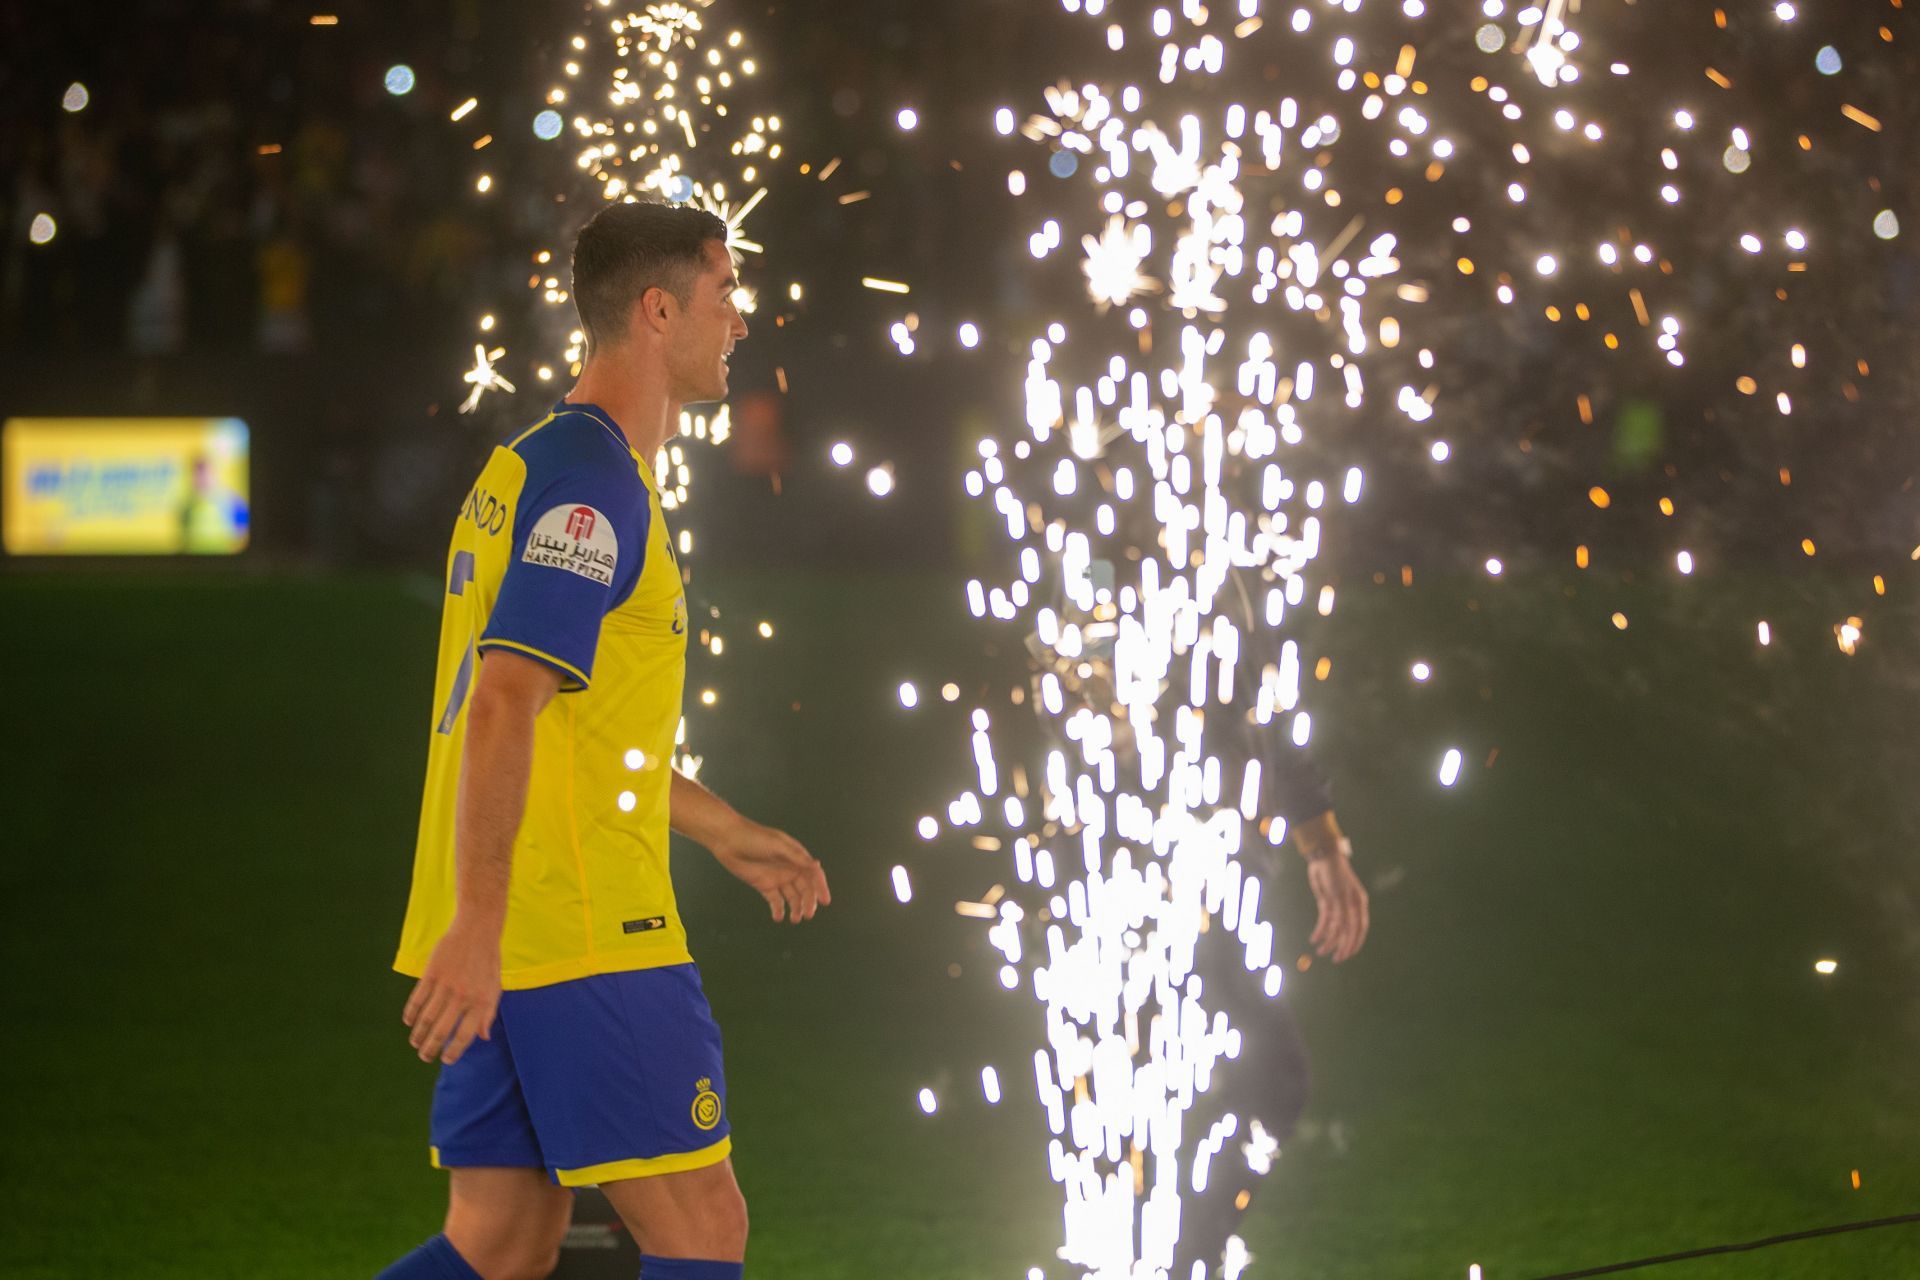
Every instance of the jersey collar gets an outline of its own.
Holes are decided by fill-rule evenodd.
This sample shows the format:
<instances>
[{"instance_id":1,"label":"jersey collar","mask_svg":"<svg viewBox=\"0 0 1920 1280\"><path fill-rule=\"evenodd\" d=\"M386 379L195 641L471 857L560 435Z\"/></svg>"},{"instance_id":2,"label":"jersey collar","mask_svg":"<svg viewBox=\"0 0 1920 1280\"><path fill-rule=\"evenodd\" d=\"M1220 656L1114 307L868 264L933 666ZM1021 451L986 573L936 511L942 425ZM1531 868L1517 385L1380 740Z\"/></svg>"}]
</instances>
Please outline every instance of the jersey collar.
<instances>
[{"instance_id":1,"label":"jersey collar","mask_svg":"<svg viewBox=\"0 0 1920 1280\"><path fill-rule=\"evenodd\" d=\"M554 405L553 412L555 417L566 413L581 413L597 421L623 448L637 456L626 436L615 424L611 416L598 405L582 402L570 402L563 399Z\"/></svg>"},{"instance_id":2,"label":"jersey collar","mask_svg":"<svg viewBox=\"0 0 1920 1280\"><path fill-rule=\"evenodd\" d=\"M615 425L611 415L597 405L585 402L572 402L563 400L556 403L553 410L555 416L571 412L584 414L599 423L631 456L648 487L657 491L658 482L647 459L643 458L626 437Z\"/></svg>"}]
</instances>

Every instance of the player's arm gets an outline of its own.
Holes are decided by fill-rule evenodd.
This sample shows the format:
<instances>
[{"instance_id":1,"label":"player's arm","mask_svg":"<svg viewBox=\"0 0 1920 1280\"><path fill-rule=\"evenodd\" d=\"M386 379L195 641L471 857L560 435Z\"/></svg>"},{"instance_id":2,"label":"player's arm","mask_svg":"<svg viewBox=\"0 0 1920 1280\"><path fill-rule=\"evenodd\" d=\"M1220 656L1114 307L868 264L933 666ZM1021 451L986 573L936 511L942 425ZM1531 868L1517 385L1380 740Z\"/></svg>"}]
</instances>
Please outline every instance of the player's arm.
<instances>
[{"instance_id":1,"label":"player's arm","mask_svg":"<svg viewBox=\"0 0 1920 1280\"><path fill-rule=\"evenodd\" d=\"M1329 808L1295 825L1292 829L1293 842L1307 862L1308 878L1318 906L1318 921L1309 941L1321 955L1339 964L1359 952L1371 925L1368 893L1350 865L1352 846L1341 830L1333 810Z\"/></svg>"},{"instance_id":2,"label":"player's arm","mask_svg":"<svg viewBox=\"0 0 1920 1280\"><path fill-rule=\"evenodd\" d=\"M823 867L799 842L786 833L748 819L702 785L674 769L670 784L670 824L673 830L706 847L726 869L761 894L777 922L784 917L794 923L809 919L831 899Z\"/></svg>"},{"instance_id":3,"label":"player's arm","mask_svg":"<svg viewBox=\"0 0 1920 1280\"><path fill-rule=\"evenodd\" d=\"M1319 913L1310 941L1320 956L1342 963L1361 950L1370 927L1369 900L1364 886L1350 866L1352 847L1337 823L1329 781L1304 751L1282 749L1270 753L1266 799L1271 809L1287 817L1294 845L1306 861L1309 882Z\"/></svg>"},{"instance_id":4,"label":"player's arm","mask_svg":"<svg viewBox=\"0 0 1920 1280\"><path fill-rule=\"evenodd\" d=\"M547 664L501 648L485 653L467 709L455 822L456 910L448 930L435 947L405 1007L403 1019L411 1029L410 1042L423 1061L456 1062L476 1036L488 1039L501 994L501 938L505 923L514 843L525 809L532 766L536 717L561 687L562 672Z\"/></svg>"}]
</instances>

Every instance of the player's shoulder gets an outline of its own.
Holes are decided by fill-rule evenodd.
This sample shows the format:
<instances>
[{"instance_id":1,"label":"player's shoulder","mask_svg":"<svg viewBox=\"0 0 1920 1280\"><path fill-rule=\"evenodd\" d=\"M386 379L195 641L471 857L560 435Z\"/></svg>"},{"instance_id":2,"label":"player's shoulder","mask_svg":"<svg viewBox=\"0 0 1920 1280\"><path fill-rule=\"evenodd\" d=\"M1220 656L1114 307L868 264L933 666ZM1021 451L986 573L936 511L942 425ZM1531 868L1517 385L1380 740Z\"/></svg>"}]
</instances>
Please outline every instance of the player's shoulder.
<instances>
[{"instance_id":1,"label":"player's shoulder","mask_svg":"<svg viewBox=\"0 0 1920 1280\"><path fill-rule=\"evenodd\" d=\"M538 489L554 484L583 485L600 494L632 500L645 494L628 442L604 415L590 408L561 403L548 416L509 439L503 446L518 457L526 469L528 489Z\"/></svg>"}]
</instances>

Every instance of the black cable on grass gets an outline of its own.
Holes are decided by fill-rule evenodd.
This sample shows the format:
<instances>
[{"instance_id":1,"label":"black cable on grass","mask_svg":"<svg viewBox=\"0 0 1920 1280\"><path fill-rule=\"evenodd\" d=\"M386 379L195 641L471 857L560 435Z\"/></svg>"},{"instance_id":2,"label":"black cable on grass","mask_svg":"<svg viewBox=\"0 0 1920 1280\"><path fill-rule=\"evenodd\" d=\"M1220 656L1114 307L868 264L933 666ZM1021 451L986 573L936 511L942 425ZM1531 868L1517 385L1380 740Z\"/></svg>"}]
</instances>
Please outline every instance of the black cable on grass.
<instances>
[{"instance_id":1,"label":"black cable on grass","mask_svg":"<svg viewBox=\"0 0 1920 1280\"><path fill-rule=\"evenodd\" d=\"M1611 1264L1589 1269L1557 1273L1536 1280L1578 1280L1668 1263L1718 1255L1752 1251L1794 1241L1899 1225L1920 1224L1920 1212L1800 1231L1748 1242L1714 1246Z\"/></svg>"}]
</instances>

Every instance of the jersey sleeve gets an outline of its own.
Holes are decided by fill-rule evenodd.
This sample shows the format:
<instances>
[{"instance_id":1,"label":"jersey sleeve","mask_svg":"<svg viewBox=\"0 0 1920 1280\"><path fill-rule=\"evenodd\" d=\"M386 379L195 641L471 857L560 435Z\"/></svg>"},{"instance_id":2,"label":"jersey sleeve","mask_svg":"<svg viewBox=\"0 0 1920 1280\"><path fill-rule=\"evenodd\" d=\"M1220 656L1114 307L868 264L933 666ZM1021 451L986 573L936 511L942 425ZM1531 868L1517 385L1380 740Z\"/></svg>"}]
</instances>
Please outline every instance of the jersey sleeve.
<instances>
[{"instance_id":1,"label":"jersey sleeve","mask_svg":"<svg viewBox=\"0 0 1920 1280\"><path fill-rule=\"evenodd\" d=\"M1247 725L1243 731L1245 748L1263 763L1260 801L1262 814L1281 816L1292 829L1334 808L1332 790L1328 779L1308 751L1285 742L1271 727Z\"/></svg>"},{"instance_id":2,"label":"jersey sleeve","mask_svg":"<svg viewBox=\"0 0 1920 1280\"><path fill-rule=\"evenodd\" d=\"M1334 808L1329 781L1310 756L1302 749L1282 747L1268 757L1266 810L1285 818L1291 829Z\"/></svg>"},{"instance_id":3,"label":"jersey sleeve","mask_svg":"<svg viewBox=\"0 0 1920 1280\"><path fill-rule=\"evenodd\" d=\"M594 657L604 616L631 593L644 558L650 523L645 491L637 475L623 475L619 464L602 452L543 442L540 449L527 451L527 474L515 515L507 564L478 649L507 649L546 663L563 674L562 691L581 691L591 684Z\"/></svg>"}]
</instances>

